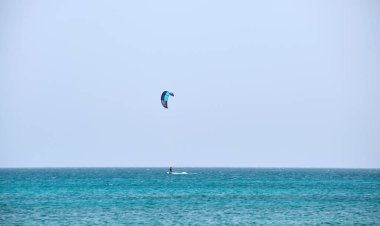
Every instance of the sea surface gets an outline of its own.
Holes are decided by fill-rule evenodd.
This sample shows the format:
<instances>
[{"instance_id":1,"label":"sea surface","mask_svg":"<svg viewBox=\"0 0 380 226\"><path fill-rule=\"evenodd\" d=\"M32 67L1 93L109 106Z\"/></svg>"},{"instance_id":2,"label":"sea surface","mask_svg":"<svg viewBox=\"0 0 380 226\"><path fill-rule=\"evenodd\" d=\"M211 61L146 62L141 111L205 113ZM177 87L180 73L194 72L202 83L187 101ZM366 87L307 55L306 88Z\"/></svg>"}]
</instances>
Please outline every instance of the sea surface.
<instances>
[{"instance_id":1,"label":"sea surface","mask_svg":"<svg viewBox=\"0 0 380 226\"><path fill-rule=\"evenodd\" d=\"M150 225L203 225L207 224L222 225L251 225L255 224L290 225L338 225L380 225L380 170L348 169L293 169L271 168L187 168L173 169L178 173L184 172L188 174L167 174L166 168L42 168L40 169L0 169L0 225L133 225L137 224Z\"/></svg>"}]
</instances>

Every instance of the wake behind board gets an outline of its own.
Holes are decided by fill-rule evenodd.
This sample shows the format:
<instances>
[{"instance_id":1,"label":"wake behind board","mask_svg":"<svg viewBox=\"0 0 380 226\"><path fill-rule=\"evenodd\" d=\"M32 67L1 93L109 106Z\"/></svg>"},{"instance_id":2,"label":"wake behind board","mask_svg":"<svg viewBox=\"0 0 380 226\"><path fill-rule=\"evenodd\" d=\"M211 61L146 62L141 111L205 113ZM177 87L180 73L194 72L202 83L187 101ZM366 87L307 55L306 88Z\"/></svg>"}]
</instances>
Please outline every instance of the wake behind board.
<instances>
[{"instance_id":1,"label":"wake behind board","mask_svg":"<svg viewBox=\"0 0 380 226\"><path fill-rule=\"evenodd\" d=\"M167 174L180 175L184 175L189 173L186 172L167 172Z\"/></svg>"}]
</instances>

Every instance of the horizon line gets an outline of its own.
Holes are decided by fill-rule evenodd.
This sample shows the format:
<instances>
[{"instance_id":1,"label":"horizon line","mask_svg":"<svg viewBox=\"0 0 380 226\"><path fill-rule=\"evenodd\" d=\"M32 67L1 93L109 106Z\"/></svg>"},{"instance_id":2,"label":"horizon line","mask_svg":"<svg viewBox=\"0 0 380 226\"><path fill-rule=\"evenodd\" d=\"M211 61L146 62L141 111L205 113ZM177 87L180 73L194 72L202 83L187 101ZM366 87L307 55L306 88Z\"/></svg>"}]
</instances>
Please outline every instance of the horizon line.
<instances>
[{"instance_id":1,"label":"horizon line","mask_svg":"<svg viewBox=\"0 0 380 226\"><path fill-rule=\"evenodd\" d=\"M370 169L379 170L380 168L380 167L296 167L298 166L293 167L285 166L287 167L275 166L175 166L172 168L221 168L254 169L355 169ZM169 166L36 166L18 167L20 166L12 167L6 167L0 166L0 169L62 169L89 168L103 168L107 169L114 168L163 168L165 169L171 167Z\"/></svg>"}]
</instances>

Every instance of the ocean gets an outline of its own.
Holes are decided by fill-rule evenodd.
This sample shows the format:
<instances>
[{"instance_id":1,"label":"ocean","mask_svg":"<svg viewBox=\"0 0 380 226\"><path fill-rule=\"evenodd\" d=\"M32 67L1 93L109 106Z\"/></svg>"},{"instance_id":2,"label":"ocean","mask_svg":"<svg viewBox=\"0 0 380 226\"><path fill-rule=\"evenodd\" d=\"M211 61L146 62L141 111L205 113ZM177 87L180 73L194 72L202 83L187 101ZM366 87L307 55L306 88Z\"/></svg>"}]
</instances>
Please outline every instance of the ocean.
<instances>
[{"instance_id":1,"label":"ocean","mask_svg":"<svg viewBox=\"0 0 380 226\"><path fill-rule=\"evenodd\" d=\"M256 224L269 225L352 225L356 224L369 225L380 225L380 170L366 169L301 169L279 168L185 168L173 169L177 172L187 172L182 174L168 174L166 168L57 168L23 169L0 169L0 225L134 225L252 225Z\"/></svg>"}]
</instances>

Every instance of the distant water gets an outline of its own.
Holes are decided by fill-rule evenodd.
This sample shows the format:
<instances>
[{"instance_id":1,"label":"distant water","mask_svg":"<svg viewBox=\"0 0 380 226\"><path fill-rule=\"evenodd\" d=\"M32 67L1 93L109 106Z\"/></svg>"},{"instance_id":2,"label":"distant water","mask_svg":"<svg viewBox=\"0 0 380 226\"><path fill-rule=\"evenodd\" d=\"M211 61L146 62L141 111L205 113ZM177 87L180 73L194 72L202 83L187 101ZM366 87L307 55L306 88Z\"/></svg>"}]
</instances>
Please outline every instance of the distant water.
<instances>
[{"instance_id":1,"label":"distant water","mask_svg":"<svg viewBox=\"0 0 380 226\"><path fill-rule=\"evenodd\" d=\"M380 225L380 170L318 169L268 169L198 168L174 169L188 174L169 175L166 168L63 168L61 169L0 169L0 225L68 225L79 224L83 225L106 224L110 225L131 224L165 224L195 224L199 225L210 224L225 224L240 225L263 224L283 225L296 224L300 225L311 224L335 224L350 225L355 224Z\"/></svg>"}]
</instances>

